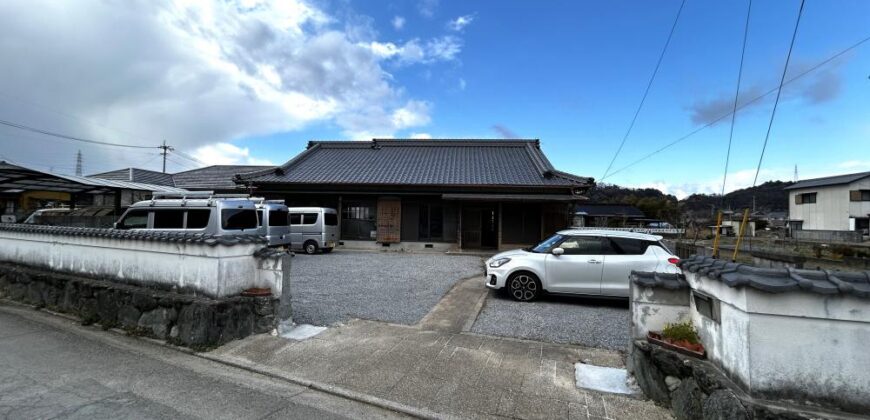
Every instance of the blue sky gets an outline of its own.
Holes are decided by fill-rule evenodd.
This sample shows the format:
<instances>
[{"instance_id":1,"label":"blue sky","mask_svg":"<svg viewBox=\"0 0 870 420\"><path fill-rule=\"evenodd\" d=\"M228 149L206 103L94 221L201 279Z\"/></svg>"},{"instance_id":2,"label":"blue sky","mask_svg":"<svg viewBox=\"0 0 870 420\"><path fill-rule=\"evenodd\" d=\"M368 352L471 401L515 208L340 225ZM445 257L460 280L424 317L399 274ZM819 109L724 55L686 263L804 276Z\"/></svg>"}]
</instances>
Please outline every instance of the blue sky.
<instances>
[{"instance_id":1,"label":"blue sky","mask_svg":"<svg viewBox=\"0 0 870 420\"><path fill-rule=\"evenodd\" d=\"M396 82L415 96L433 103L429 125L397 133L397 137L423 131L435 137L501 137L497 125L520 137L539 138L555 166L570 172L600 178L617 148L645 88L680 3L676 1L550 2L543 8L539 2L440 2L431 16L422 15L416 2L395 2L386 7L381 1L332 5L371 17L375 30L397 41L437 36L447 32L448 21L466 15L471 22L461 30L462 50L457 60L425 65L395 65L386 67ZM762 178L791 178L796 164L800 177L870 169L870 45L865 45L797 81L783 93L763 164ZM687 2L660 70L634 128L614 166L616 171L707 122L692 116L695 107L716 99L733 100L747 2ZM676 191L709 190L711 181L721 182L730 118L643 162L604 180L625 185L655 185ZM870 35L870 1L808 1L805 7L790 65L792 76ZM749 95L777 87L798 9L799 1L755 1L751 14L742 88ZM737 115L730 168L737 182L752 182L773 103L774 94ZM304 130L243 141L265 159L300 150L309 139L343 138L340 126L318 124ZM405 22L399 30L390 23L397 15Z\"/></svg>"},{"instance_id":2,"label":"blue sky","mask_svg":"<svg viewBox=\"0 0 870 420\"><path fill-rule=\"evenodd\" d=\"M70 100L58 101L44 90L24 89L26 81L13 79L0 93L73 114L79 122L72 124L36 105L27 115L0 96L0 112L25 123L139 144L121 133L134 133L144 145L164 137L204 163L284 163L313 139L365 139L374 136L410 137L539 138L552 163L560 170L601 179L634 114L679 7L680 1L405 1L313 1L262 2L241 0L232 7L202 7L195 22L212 31L186 31L187 26L155 26L153 38L112 41L95 61L127 70L123 83L94 76L94 91L112 91L106 97L89 99L82 91L69 92ZM634 166L626 166L730 110L735 88L747 1L713 2L688 0L651 91L632 131L606 182L629 186L653 186L682 197L691 192L719 192L731 119L727 119ZM784 88L759 179L791 179L796 164L801 178L870 170L870 46L868 42ZM806 1L789 69L792 77L870 35L870 2L860 0ZM800 1L754 0L752 9L740 101L752 98L778 85ZM737 114L727 190L751 185L773 103L773 93ZM123 16L157 16L140 25L166 25L166 16L178 17L181 6L172 3L148 11L88 10L79 22ZM115 153L115 163L153 167L160 162L131 153ZM147 46L156 65L143 65L143 56L126 59L130 44ZM49 157L19 154L4 147L4 154L46 165ZM133 102L128 91L112 88L144 78ZM87 44L83 41L45 53L63 56ZM169 164L174 171L200 164L177 157ZM192 45L188 51L176 46L160 48L160 42L177 34L166 45ZM24 28L20 39L40 42ZM267 30L242 30L254 21ZM179 91L190 92L182 100L171 96ZM166 61L179 71L167 73ZM205 76L193 76L210 65Z\"/></svg>"}]
</instances>

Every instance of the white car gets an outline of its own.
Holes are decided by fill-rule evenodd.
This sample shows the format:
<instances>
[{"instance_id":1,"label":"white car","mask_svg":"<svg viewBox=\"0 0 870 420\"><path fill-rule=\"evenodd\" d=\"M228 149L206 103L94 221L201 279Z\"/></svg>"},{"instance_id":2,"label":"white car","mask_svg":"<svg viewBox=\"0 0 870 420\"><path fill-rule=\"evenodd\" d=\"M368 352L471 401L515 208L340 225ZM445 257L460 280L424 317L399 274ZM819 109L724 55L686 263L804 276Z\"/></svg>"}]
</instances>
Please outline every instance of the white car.
<instances>
[{"instance_id":1,"label":"white car","mask_svg":"<svg viewBox=\"0 0 870 420\"><path fill-rule=\"evenodd\" d=\"M528 301L536 299L544 292L558 294L591 295L614 297L629 297L629 277L632 270L669 273L680 273L676 264L680 261L661 242L662 236L619 231L601 230L563 230L534 247L500 253L486 261L486 286L492 289L505 289L515 300Z\"/></svg>"}]
</instances>

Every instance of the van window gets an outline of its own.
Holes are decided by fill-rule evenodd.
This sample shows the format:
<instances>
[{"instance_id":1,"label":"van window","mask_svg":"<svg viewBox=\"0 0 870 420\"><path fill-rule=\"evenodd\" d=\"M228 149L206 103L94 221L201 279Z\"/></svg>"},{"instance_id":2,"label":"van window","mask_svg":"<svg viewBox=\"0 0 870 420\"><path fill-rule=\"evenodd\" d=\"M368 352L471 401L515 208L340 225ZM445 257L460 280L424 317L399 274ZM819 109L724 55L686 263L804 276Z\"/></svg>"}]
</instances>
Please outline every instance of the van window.
<instances>
[{"instance_id":1,"label":"van window","mask_svg":"<svg viewBox=\"0 0 870 420\"><path fill-rule=\"evenodd\" d=\"M337 214L333 213L324 213L324 221L325 225L330 226L337 226L338 224L338 219Z\"/></svg>"},{"instance_id":2,"label":"van window","mask_svg":"<svg viewBox=\"0 0 870 420\"><path fill-rule=\"evenodd\" d=\"M302 214L300 213L291 213L289 218L290 220L290 224L293 225L298 225L302 224Z\"/></svg>"},{"instance_id":3,"label":"van window","mask_svg":"<svg viewBox=\"0 0 870 420\"><path fill-rule=\"evenodd\" d=\"M153 229L183 229L184 225L184 210L180 209L155 209L154 214Z\"/></svg>"},{"instance_id":4,"label":"van window","mask_svg":"<svg viewBox=\"0 0 870 420\"><path fill-rule=\"evenodd\" d=\"M231 230L254 229L258 227L258 222L256 210L252 209L222 209L221 214L222 228L225 230Z\"/></svg>"},{"instance_id":5,"label":"van window","mask_svg":"<svg viewBox=\"0 0 870 420\"><path fill-rule=\"evenodd\" d=\"M117 229L142 229L147 228L149 210L143 209L129 211L117 225Z\"/></svg>"},{"instance_id":6,"label":"van window","mask_svg":"<svg viewBox=\"0 0 870 420\"><path fill-rule=\"evenodd\" d=\"M197 209L195 210L188 210L187 215L187 222L186 229L202 229L207 228L211 212L209 209Z\"/></svg>"},{"instance_id":7,"label":"van window","mask_svg":"<svg viewBox=\"0 0 870 420\"><path fill-rule=\"evenodd\" d=\"M288 212L283 210L269 210L269 226L288 226L289 221L288 218Z\"/></svg>"},{"instance_id":8,"label":"van window","mask_svg":"<svg viewBox=\"0 0 870 420\"><path fill-rule=\"evenodd\" d=\"M302 224L309 225L317 223L318 215L317 213L304 213L303 215L303 219Z\"/></svg>"}]
</instances>

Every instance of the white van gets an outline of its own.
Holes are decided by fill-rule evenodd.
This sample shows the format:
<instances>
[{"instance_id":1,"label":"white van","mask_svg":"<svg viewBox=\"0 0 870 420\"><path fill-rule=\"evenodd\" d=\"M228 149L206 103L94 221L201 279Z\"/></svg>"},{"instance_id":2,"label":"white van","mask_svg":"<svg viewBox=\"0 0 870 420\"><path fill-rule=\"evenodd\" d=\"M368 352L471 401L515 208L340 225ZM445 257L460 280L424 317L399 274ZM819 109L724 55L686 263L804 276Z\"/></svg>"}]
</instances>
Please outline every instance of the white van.
<instances>
[{"instance_id":1,"label":"white van","mask_svg":"<svg viewBox=\"0 0 870 420\"><path fill-rule=\"evenodd\" d=\"M265 200L261 198L251 198L255 201L260 223L260 234L265 236L270 247L277 247L290 246L291 238L289 220L289 211L283 200Z\"/></svg>"},{"instance_id":2,"label":"white van","mask_svg":"<svg viewBox=\"0 0 870 420\"><path fill-rule=\"evenodd\" d=\"M326 253L331 252L338 242L338 215L335 209L316 207L293 207L289 208L291 247L297 250L301 250L308 254L315 254L320 250Z\"/></svg>"},{"instance_id":3,"label":"white van","mask_svg":"<svg viewBox=\"0 0 870 420\"><path fill-rule=\"evenodd\" d=\"M151 230L198 233L218 236L231 235L260 235L256 204L246 196L234 195L215 195L210 192L201 193L171 194L154 194L152 199L132 204L115 224L115 229L128 230Z\"/></svg>"}]
</instances>

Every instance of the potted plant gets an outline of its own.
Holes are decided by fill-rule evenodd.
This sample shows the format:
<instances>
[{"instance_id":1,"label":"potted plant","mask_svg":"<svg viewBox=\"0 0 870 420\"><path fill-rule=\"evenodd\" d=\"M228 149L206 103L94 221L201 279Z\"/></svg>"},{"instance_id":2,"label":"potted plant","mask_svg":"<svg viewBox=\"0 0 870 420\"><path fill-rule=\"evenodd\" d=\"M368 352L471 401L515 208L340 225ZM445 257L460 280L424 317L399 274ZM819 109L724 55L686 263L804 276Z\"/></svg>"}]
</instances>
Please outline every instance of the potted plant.
<instances>
[{"instance_id":1,"label":"potted plant","mask_svg":"<svg viewBox=\"0 0 870 420\"><path fill-rule=\"evenodd\" d=\"M680 353L686 355L698 358L704 358L706 353L703 344L701 344L696 330L690 320L682 323L668 323L663 329L661 333L649 331L647 340L649 342Z\"/></svg>"}]
</instances>

